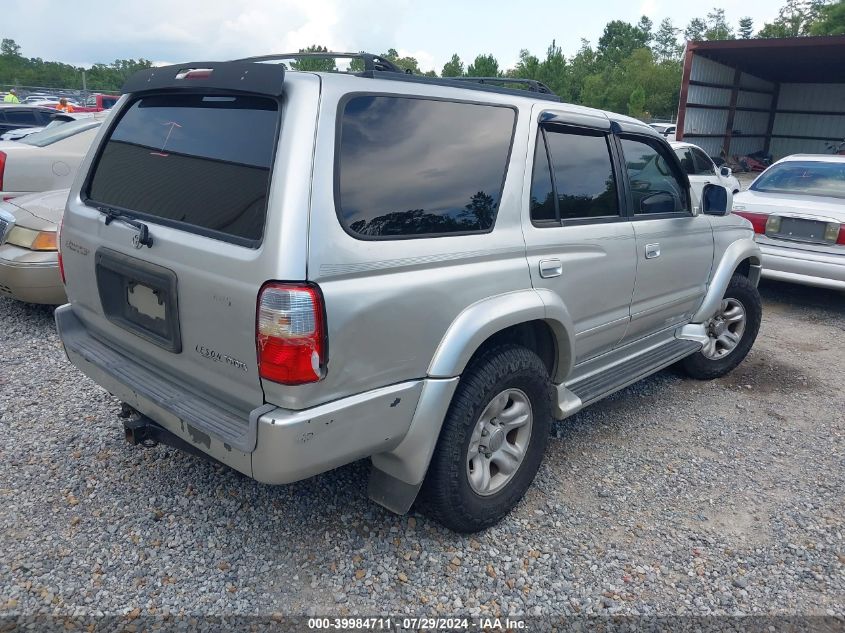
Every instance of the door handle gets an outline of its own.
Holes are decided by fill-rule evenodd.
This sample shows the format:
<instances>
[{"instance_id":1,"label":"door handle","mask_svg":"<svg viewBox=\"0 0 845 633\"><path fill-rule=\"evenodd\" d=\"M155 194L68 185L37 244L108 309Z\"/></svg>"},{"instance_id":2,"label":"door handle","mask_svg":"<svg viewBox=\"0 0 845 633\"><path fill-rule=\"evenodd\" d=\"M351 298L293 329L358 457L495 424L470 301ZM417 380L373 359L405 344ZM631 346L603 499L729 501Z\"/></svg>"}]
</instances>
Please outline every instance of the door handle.
<instances>
[{"instance_id":1,"label":"door handle","mask_svg":"<svg viewBox=\"0 0 845 633\"><path fill-rule=\"evenodd\" d=\"M655 243L653 244L647 244L645 247L645 259L651 259L659 257L661 253L659 243Z\"/></svg>"},{"instance_id":2,"label":"door handle","mask_svg":"<svg viewBox=\"0 0 845 633\"><path fill-rule=\"evenodd\" d=\"M562 274L562 264L561 259L552 259L542 260L539 262L540 278L548 278L557 277Z\"/></svg>"}]
</instances>

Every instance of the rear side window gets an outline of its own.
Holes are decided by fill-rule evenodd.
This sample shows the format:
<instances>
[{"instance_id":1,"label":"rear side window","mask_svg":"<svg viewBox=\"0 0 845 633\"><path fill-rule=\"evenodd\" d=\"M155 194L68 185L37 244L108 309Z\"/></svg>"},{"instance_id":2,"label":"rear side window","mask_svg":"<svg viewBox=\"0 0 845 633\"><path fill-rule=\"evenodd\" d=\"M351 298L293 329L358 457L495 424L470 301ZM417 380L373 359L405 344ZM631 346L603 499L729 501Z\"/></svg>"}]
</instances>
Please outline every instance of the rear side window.
<instances>
[{"instance_id":1,"label":"rear side window","mask_svg":"<svg viewBox=\"0 0 845 633\"><path fill-rule=\"evenodd\" d=\"M451 234L487 232L493 228L500 201L514 129L515 110L505 107L403 97L366 95L353 97L343 107L340 130L336 201L340 220L346 230L359 237L373 239L397 239Z\"/></svg>"},{"instance_id":2,"label":"rear side window","mask_svg":"<svg viewBox=\"0 0 845 633\"><path fill-rule=\"evenodd\" d=\"M596 131L555 127L539 130L532 183L531 204L531 218L534 223L541 224L550 220L556 224L567 221L593 220L618 217L620 209L608 138L606 134Z\"/></svg>"},{"instance_id":3,"label":"rear side window","mask_svg":"<svg viewBox=\"0 0 845 633\"><path fill-rule=\"evenodd\" d=\"M192 95L155 95L135 100L121 115L104 146L90 181L88 196L91 202L102 204L214 238L254 247L262 239L271 170L279 118L278 103L270 98L248 96Z\"/></svg>"}]
</instances>

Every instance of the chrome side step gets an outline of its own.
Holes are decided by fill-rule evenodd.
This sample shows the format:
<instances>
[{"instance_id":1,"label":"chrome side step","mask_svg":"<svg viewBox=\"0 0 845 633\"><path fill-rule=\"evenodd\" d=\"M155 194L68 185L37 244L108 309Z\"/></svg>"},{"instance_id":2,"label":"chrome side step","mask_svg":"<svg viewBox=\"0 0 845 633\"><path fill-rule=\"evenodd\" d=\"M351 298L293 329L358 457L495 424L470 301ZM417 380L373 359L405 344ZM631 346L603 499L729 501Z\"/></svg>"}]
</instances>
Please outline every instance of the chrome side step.
<instances>
[{"instance_id":1,"label":"chrome side step","mask_svg":"<svg viewBox=\"0 0 845 633\"><path fill-rule=\"evenodd\" d=\"M571 383L566 383L565 388L579 399L583 405L587 405L631 384L685 357L701 347L701 343L690 340L674 339L662 345L649 349L638 355L614 364L607 369L592 373Z\"/></svg>"}]
</instances>

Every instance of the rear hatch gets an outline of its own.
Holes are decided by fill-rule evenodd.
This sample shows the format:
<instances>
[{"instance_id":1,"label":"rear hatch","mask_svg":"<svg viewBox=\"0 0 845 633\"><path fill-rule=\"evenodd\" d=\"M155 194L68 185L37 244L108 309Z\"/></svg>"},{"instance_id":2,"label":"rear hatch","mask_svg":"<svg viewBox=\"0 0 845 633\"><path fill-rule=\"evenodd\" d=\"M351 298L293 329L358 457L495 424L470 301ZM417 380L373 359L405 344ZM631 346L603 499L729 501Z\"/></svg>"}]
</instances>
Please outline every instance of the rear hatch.
<instances>
[{"instance_id":1,"label":"rear hatch","mask_svg":"<svg viewBox=\"0 0 845 633\"><path fill-rule=\"evenodd\" d=\"M184 387L247 426L250 413L265 402L257 368L255 328L256 299L263 281L272 277L278 258L266 247L268 202L273 164L281 125L283 69L249 64L248 72L263 76L263 81L243 81L232 91L232 68L169 68L150 71L149 89L129 95L103 135L77 198L72 192L61 236L68 291L74 312L90 332L132 361L150 369L174 386L174 399ZM219 70L222 80L215 82L208 77ZM188 85L175 89L180 80ZM248 92L250 85L261 90Z\"/></svg>"}]
</instances>

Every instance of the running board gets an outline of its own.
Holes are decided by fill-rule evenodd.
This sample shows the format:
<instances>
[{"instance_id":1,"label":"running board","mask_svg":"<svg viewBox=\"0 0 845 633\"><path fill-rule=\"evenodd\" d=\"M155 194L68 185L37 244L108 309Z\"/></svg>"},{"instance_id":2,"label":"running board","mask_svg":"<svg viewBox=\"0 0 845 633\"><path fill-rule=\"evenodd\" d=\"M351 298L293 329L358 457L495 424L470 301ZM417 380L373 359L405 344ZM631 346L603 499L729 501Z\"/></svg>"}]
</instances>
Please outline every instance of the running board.
<instances>
[{"instance_id":1,"label":"running board","mask_svg":"<svg viewBox=\"0 0 845 633\"><path fill-rule=\"evenodd\" d=\"M676 339L667 343L648 350L641 354L618 363L607 369L598 371L566 385L566 389L574 394L585 405L600 399L641 379L683 358L702 347L700 342Z\"/></svg>"}]
</instances>

